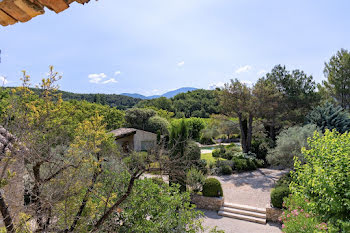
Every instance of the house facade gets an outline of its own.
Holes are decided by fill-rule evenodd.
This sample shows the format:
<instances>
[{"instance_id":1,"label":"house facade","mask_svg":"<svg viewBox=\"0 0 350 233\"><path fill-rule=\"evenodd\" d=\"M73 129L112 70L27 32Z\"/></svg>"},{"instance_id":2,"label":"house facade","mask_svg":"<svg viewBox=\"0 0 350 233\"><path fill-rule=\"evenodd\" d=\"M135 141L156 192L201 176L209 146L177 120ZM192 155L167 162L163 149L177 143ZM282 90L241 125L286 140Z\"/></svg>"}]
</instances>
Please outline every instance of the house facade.
<instances>
[{"instance_id":1,"label":"house facade","mask_svg":"<svg viewBox=\"0 0 350 233\"><path fill-rule=\"evenodd\" d=\"M142 130L131 128L120 128L109 132L114 135L116 143L122 148L123 152L127 153L132 151L136 151L138 152L143 151L147 151L151 149L156 145L157 139L157 135L154 133Z\"/></svg>"}]
</instances>

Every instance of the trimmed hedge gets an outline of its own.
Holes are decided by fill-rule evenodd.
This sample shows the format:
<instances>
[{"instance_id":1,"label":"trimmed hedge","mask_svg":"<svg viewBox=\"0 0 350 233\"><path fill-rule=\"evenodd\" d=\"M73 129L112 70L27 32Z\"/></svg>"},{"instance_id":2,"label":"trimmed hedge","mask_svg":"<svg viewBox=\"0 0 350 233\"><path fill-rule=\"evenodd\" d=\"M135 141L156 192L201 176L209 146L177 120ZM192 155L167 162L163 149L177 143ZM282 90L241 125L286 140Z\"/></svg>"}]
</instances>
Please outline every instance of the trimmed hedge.
<instances>
[{"instance_id":1,"label":"trimmed hedge","mask_svg":"<svg viewBox=\"0 0 350 233\"><path fill-rule=\"evenodd\" d=\"M282 209L283 205L283 201L284 197L287 197L290 193L289 188L285 186L282 186L272 189L271 196L271 202L273 206L274 207Z\"/></svg>"},{"instance_id":2,"label":"trimmed hedge","mask_svg":"<svg viewBox=\"0 0 350 233\"><path fill-rule=\"evenodd\" d=\"M223 196L223 191L220 183L217 179L213 178L209 178L205 180L203 187L203 192L202 190L203 196L210 197L219 197Z\"/></svg>"},{"instance_id":3,"label":"trimmed hedge","mask_svg":"<svg viewBox=\"0 0 350 233\"><path fill-rule=\"evenodd\" d=\"M232 169L229 165L225 165L221 167L221 174L226 175L231 175L232 173Z\"/></svg>"}]
</instances>

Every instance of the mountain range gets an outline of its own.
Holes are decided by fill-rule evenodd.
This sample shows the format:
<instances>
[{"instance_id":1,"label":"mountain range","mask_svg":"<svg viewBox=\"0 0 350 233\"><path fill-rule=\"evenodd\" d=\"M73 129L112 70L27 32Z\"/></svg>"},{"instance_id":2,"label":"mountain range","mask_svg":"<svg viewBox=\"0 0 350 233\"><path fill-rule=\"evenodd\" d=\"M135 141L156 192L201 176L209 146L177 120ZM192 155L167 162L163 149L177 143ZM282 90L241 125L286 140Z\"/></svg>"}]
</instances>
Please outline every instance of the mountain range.
<instances>
[{"instance_id":1,"label":"mountain range","mask_svg":"<svg viewBox=\"0 0 350 233\"><path fill-rule=\"evenodd\" d=\"M123 93L119 94L122 95L135 98L144 99L152 99L162 97L171 98L178 94L183 93L189 92L192 91L197 90L197 88L189 87L184 87L171 91L167 92L161 95L159 95L145 96L140 94L134 93Z\"/></svg>"}]
</instances>

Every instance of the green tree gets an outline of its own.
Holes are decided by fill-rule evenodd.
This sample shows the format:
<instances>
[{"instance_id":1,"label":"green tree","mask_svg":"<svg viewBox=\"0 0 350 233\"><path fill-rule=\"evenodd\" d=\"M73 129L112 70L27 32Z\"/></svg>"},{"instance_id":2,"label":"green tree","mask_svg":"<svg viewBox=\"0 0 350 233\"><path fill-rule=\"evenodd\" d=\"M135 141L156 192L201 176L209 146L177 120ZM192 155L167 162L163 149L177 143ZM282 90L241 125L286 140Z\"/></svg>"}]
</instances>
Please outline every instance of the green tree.
<instances>
[{"instance_id":1,"label":"green tree","mask_svg":"<svg viewBox=\"0 0 350 233\"><path fill-rule=\"evenodd\" d=\"M323 83L329 93L331 97L335 98L341 106L345 109L350 109L350 54L348 50L342 49L333 55L328 63L325 63L324 73L328 81L324 81Z\"/></svg>"},{"instance_id":2,"label":"green tree","mask_svg":"<svg viewBox=\"0 0 350 233\"><path fill-rule=\"evenodd\" d=\"M230 116L238 117L241 136L241 142L244 153L248 153L251 149L251 144L253 128L253 120L255 112L254 99L251 88L237 80L231 80L231 83L225 85L224 89L220 91L219 96L221 109L225 115Z\"/></svg>"},{"instance_id":3,"label":"green tree","mask_svg":"<svg viewBox=\"0 0 350 233\"><path fill-rule=\"evenodd\" d=\"M303 123L305 116L319 100L319 96L316 91L316 84L313 80L313 77L306 74L300 70L287 71L285 66L277 65L268 73L260 81L268 80L273 88L277 88L277 90L282 94L282 99L279 106L278 106L273 110L278 112L279 118L288 121L292 124ZM274 102L277 100L274 96Z\"/></svg>"},{"instance_id":4,"label":"green tree","mask_svg":"<svg viewBox=\"0 0 350 233\"><path fill-rule=\"evenodd\" d=\"M313 109L307 116L306 118L306 122L308 123L317 125L324 133L326 129L327 129L331 130L336 129L338 132L343 133L350 130L350 118L349 113L345 112L345 111L342 107L338 106L336 106L328 102L326 102L326 103Z\"/></svg>"},{"instance_id":5,"label":"green tree","mask_svg":"<svg viewBox=\"0 0 350 233\"><path fill-rule=\"evenodd\" d=\"M156 115L156 111L152 110L152 109L132 108L133 109L128 109L125 114L125 118L126 126L139 129L144 130L147 128L149 119L154 116Z\"/></svg>"}]
</instances>

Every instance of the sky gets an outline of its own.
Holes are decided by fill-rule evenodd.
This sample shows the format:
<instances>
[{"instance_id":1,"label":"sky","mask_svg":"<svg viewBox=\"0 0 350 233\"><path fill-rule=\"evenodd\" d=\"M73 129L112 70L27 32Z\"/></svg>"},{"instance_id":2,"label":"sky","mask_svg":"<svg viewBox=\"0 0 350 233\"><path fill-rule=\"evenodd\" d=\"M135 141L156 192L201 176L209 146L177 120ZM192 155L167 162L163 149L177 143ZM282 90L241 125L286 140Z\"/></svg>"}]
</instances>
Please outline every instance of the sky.
<instances>
[{"instance_id":1,"label":"sky","mask_svg":"<svg viewBox=\"0 0 350 233\"><path fill-rule=\"evenodd\" d=\"M208 89L220 86L236 78L250 85L278 64L286 65L288 70L300 69L313 76L317 83L325 79L323 74L324 64L341 48L350 49L350 1L346 0L292 0L285 1L275 0L132 0L127 1L115 0L92 0L89 4L81 5L73 2L70 8L59 14L47 10L44 15L38 16L26 23L19 23L6 27L0 26L0 47L1 51L0 82L8 86L20 85L21 71L25 69L31 77L32 85L38 84L45 76L51 64L63 77L59 84L61 90L79 93L100 93L117 94L127 92L148 95L159 94L182 87L192 87Z\"/></svg>"}]
</instances>

